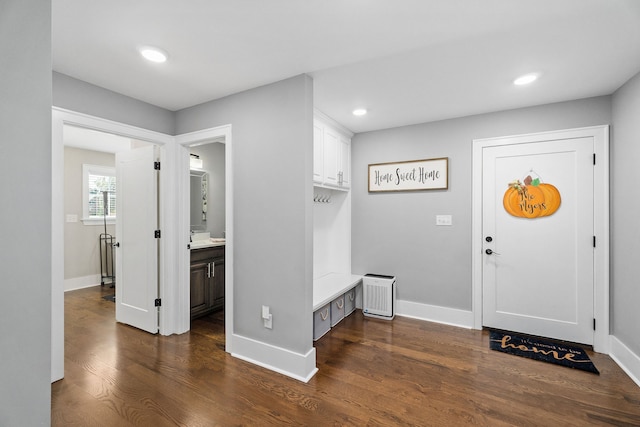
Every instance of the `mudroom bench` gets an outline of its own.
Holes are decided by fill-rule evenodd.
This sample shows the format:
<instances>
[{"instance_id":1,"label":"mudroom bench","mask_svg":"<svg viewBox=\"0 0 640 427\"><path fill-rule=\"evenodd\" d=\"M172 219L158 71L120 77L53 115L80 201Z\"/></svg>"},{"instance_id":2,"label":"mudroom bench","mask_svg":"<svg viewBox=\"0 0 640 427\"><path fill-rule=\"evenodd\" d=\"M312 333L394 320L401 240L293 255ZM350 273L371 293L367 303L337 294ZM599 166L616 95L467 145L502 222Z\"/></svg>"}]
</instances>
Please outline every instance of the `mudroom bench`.
<instances>
[{"instance_id":1,"label":"mudroom bench","mask_svg":"<svg viewBox=\"0 0 640 427\"><path fill-rule=\"evenodd\" d=\"M325 334L340 321L354 311L356 307L356 288L362 283L362 276L358 275L330 273L326 275L314 280L313 287L314 334L313 339L317 340Z\"/></svg>"}]
</instances>

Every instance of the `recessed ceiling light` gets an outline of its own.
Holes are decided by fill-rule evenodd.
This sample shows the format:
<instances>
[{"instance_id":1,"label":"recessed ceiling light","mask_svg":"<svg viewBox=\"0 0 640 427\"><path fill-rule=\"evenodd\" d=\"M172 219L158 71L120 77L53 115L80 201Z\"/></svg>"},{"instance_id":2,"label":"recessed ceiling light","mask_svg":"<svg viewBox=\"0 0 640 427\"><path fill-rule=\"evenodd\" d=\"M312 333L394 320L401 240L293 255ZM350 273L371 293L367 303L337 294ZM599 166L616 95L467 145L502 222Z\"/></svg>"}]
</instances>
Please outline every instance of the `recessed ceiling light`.
<instances>
[{"instance_id":1,"label":"recessed ceiling light","mask_svg":"<svg viewBox=\"0 0 640 427\"><path fill-rule=\"evenodd\" d=\"M146 59L153 62L160 63L166 62L168 57L167 53L162 50L158 48L148 46L144 46L139 49L142 56Z\"/></svg>"},{"instance_id":2,"label":"recessed ceiling light","mask_svg":"<svg viewBox=\"0 0 640 427\"><path fill-rule=\"evenodd\" d=\"M362 116L367 114L367 110L363 108L360 108L353 110L352 114L356 116Z\"/></svg>"},{"instance_id":3,"label":"recessed ceiling light","mask_svg":"<svg viewBox=\"0 0 640 427\"><path fill-rule=\"evenodd\" d=\"M539 75L538 73L531 73L519 77L515 79L513 83L516 85L526 85L531 83L538 79Z\"/></svg>"}]
</instances>

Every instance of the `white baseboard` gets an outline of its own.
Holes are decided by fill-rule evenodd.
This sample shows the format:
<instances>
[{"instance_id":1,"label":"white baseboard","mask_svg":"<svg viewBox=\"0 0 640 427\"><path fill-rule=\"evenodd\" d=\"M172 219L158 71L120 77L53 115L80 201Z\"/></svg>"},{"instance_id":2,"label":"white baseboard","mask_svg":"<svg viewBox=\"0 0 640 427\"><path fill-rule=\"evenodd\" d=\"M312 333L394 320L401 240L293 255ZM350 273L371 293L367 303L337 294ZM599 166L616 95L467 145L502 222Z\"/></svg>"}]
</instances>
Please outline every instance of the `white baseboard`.
<instances>
[{"instance_id":1,"label":"white baseboard","mask_svg":"<svg viewBox=\"0 0 640 427\"><path fill-rule=\"evenodd\" d=\"M431 305L402 300L398 300L396 304L396 315L444 324L471 329L473 328L474 322L473 312L457 309Z\"/></svg>"},{"instance_id":2,"label":"white baseboard","mask_svg":"<svg viewBox=\"0 0 640 427\"><path fill-rule=\"evenodd\" d=\"M640 355L637 355L618 339L614 336L611 336L611 345L610 356L625 372L640 388Z\"/></svg>"},{"instance_id":3,"label":"white baseboard","mask_svg":"<svg viewBox=\"0 0 640 427\"><path fill-rule=\"evenodd\" d=\"M305 354L301 354L252 339L234 334L233 337L232 356L282 374L306 383L313 377L318 370L316 367L316 355L314 346Z\"/></svg>"},{"instance_id":4,"label":"white baseboard","mask_svg":"<svg viewBox=\"0 0 640 427\"><path fill-rule=\"evenodd\" d=\"M73 278L64 280L64 292L86 288L94 286L97 286L101 284L101 274L94 274L96 275L91 275Z\"/></svg>"}]
</instances>

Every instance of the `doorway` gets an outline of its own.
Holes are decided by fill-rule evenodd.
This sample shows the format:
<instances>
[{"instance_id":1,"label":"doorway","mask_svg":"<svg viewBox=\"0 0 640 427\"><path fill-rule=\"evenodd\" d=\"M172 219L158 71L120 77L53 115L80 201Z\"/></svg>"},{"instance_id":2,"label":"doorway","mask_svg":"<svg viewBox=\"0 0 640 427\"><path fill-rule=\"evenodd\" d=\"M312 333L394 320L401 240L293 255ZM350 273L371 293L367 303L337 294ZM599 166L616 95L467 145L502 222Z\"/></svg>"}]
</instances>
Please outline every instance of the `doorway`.
<instances>
[{"instance_id":1,"label":"doorway","mask_svg":"<svg viewBox=\"0 0 640 427\"><path fill-rule=\"evenodd\" d=\"M608 352L608 174L608 126L593 127L474 141L473 234L473 297L474 325L476 329L489 326L590 344L599 352ZM541 212L555 203L540 201L543 193L555 182L559 190L558 202L562 201L558 210ZM509 205L509 191L513 192L513 206ZM527 212L515 212L522 206Z\"/></svg>"},{"instance_id":2,"label":"doorway","mask_svg":"<svg viewBox=\"0 0 640 427\"><path fill-rule=\"evenodd\" d=\"M157 293L157 241L152 238L146 239L157 227L153 221L157 218L156 191L148 191L148 185L157 186L153 164L154 156L149 160L147 155L142 158L143 162L123 161L144 152L155 153L154 145L143 141L139 141L100 131L67 125L63 125L65 151L64 162L65 183L64 187L65 241L65 291L100 285L109 297L120 287L118 294L127 297L127 301L119 298L115 306L116 320L141 328L153 333L157 332L157 316L153 301L134 301L133 296L147 292L123 292L122 280L116 281L116 276L127 277L127 282L146 283L150 293ZM148 256L145 256L145 247L149 245ZM148 174L147 185L143 185ZM119 262L114 262L114 258L120 258ZM145 231L145 227L150 227L150 231ZM151 266L144 270L143 265ZM123 230L128 230L124 237Z\"/></svg>"},{"instance_id":3,"label":"doorway","mask_svg":"<svg viewBox=\"0 0 640 427\"><path fill-rule=\"evenodd\" d=\"M224 318L225 288L225 251L226 247L225 214L225 144L213 141L190 147L190 237L190 315L192 322L196 319L215 314L218 331Z\"/></svg>"},{"instance_id":4,"label":"doorway","mask_svg":"<svg viewBox=\"0 0 640 427\"><path fill-rule=\"evenodd\" d=\"M231 125L227 125L177 136L168 135L84 114L52 107L52 195L62 195L64 186L64 154L63 131L65 125L101 131L128 138L151 143L158 146L162 172L159 179L159 186L163 189L159 202L159 224L162 234L159 244L160 259L159 280L159 296L161 300L159 326L159 333L163 335L180 334L189 330L190 321L189 298L189 146L204 142L225 141L226 178L225 207L226 214L225 303L225 330L226 352L232 352L233 330L233 205ZM52 197L52 204L52 338L51 351L52 355L51 378L52 382L62 379L64 375L64 207L62 197Z\"/></svg>"},{"instance_id":5,"label":"doorway","mask_svg":"<svg viewBox=\"0 0 640 427\"><path fill-rule=\"evenodd\" d=\"M53 107L52 112L52 192L53 196L52 201L52 268L51 272L52 280L52 353L51 380L55 381L64 378L64 226L65 222L64 193L64 130L65 126L94 130L156 145L160 147L160 158L166 158L167 145L174 141L172 137L158 133L106 120ZM159 273L161 291L168 276L172 278L174 267L161 260L162 268ZM169 238L160 243L162 257L170 259L174 256L172 249L173 240ZM174 201L171 196L176 197L169 193L161 203L170 207ZM161 176L160 183L162 187L169 187L170 178ZM160 324L161 333L167 333L168 328ZM167 218L161 217L160 226L163 227ZM171 172L171 166L169 161L167 169Z\"/></svg>"},{"instance_id":6,"label":"doorway","mask_svg":"<svg viewBox=\"0 0 640 427\"><path fill-rule=\"evenodd\" d=\"M234 249L233 238L234 234L233 219L233 194L232 131L231 124L176 136L176 141L178 145L178 162L179 190L180 198L178 204L179 208L179 237L181 241L178 246L185 249L179 257L179 278L186 283L190 283L190 238L192 229L191 224L191 206L190 202L191 172L190 161L192 148L198 151L198 147L214 143L224 144L224 229L220 230L221 225L218 221L217 230L214 226L214 234L224 232L225 246L224 273L224 312L225 352L232 353L233 346L233 309L234 305L233 284L233 259ZM189 286L181 288L181 298L188 303L191 296ZM180 319L189 321L190 317L188 312Z\"/></svg>"}]
</instances>

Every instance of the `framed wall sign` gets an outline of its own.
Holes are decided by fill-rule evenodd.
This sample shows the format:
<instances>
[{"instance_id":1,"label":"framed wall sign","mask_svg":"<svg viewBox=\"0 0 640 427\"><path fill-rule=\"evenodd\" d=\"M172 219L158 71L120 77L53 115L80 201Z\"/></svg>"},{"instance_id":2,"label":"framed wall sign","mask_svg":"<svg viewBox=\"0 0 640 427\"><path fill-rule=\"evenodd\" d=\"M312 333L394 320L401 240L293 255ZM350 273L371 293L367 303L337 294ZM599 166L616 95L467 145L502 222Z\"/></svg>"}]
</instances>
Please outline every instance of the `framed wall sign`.
<instances>
[{"instance_id":1,"label":"framed wall sign","mask_svg":"<svg viewBox=\"0 0 640 427\"><path fill-rule=\"evenodd\" d=\"M448 189L448 158L438 158L434 159L428 159L398 162L369 164L368 171L368 192L374 192L405 191L414 191L444 189Z\"/></svg>"}]
</instances>

